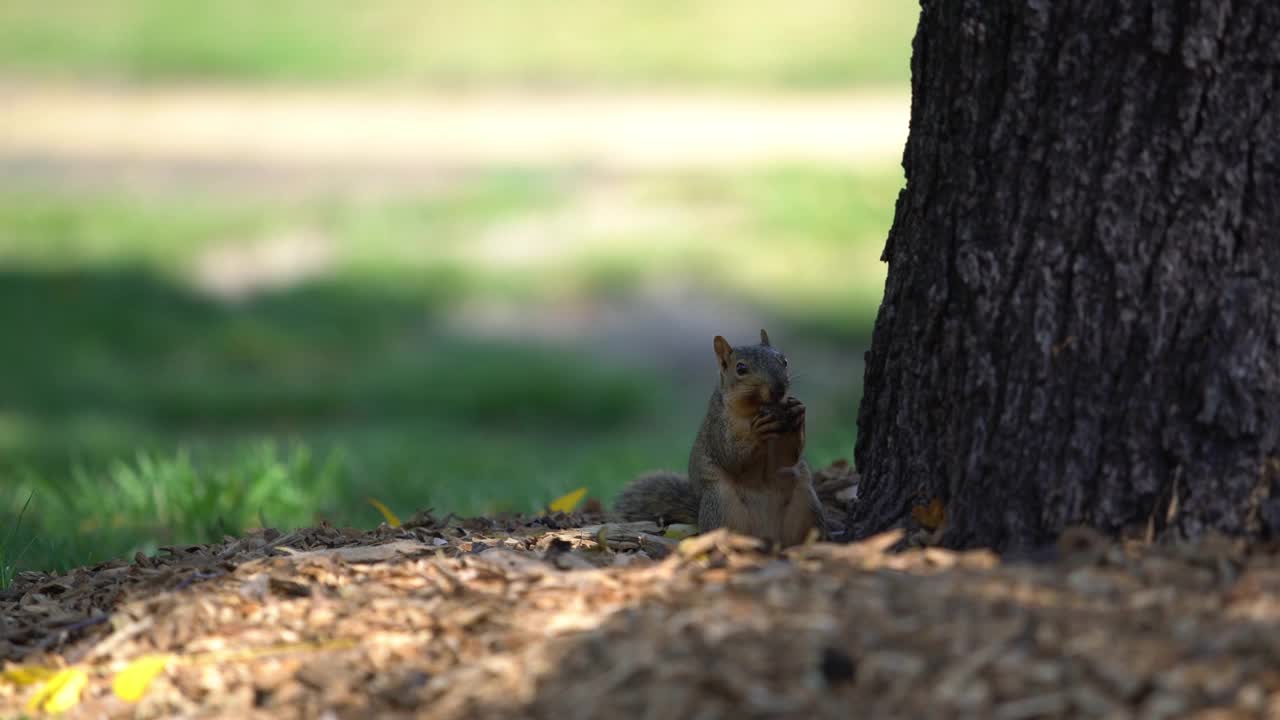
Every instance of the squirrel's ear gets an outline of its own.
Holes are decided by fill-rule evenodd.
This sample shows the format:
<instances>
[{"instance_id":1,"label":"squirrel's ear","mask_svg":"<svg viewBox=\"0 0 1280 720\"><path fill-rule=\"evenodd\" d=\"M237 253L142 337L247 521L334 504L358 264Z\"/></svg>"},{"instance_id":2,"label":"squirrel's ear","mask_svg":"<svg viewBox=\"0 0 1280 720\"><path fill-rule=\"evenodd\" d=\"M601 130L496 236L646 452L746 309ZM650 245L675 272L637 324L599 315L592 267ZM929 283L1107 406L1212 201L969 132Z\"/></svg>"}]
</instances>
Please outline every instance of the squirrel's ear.
<instances>
[{"instance_id":1,"label":"squirrel's ear","mask_svg":"<svg viewBox=\"0 0 1280 720\"><path fill-rule=\"evenodd\" d=\"M760 336L761 344L766 347L770 346L770 341L766 331L762 328L760 331Z\"/></svg>"},{"instance_id":2,"label":"squirrel's ear","mask_svg":"<svg viewBox=\"0 0 1280 720\"><path fill-rule=\"evenodd\" d=\"M721 336L716 335L713 342L715 352L717 356L722 369L727 369L732 348L726 340Z\"/></svg>"}]
</instances>

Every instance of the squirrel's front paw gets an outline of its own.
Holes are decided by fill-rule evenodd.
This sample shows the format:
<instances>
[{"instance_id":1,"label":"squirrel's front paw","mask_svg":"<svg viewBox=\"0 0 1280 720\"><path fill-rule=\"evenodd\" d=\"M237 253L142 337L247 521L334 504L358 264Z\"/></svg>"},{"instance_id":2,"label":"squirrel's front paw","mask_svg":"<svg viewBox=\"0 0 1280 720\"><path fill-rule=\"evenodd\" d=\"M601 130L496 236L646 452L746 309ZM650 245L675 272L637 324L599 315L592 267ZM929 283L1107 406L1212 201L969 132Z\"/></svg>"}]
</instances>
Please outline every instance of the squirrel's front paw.
<instances>
[{"instance_id":1,"label":"squirrel's front paw","mask_svg":"<svg viewBox=\"0 0 1280 720\"><path fill-rule=\"evenodd\" d=\"M786 427L790 430L801 430L805 427L806 409L803 403L794 397L790 397L782 402L781 409L785 419Z\"/></svg>"},{"instance_id":2,"label":"squirrel's front paw","mask_svg":"<svg viewBox=\"0 0 1280 720\"><path fill-rule=\"evenodd\" d=\"M787 416L770 407L765 407L752 419L751 428L753 434L761 438L775 437L789 430Z\"/></svg>"},{"instance_id":3,"label":"squirrel's front paw","mask_svg":"<svg viewBox=\"0 0 1280 720\"><path fill-rule=\"evenodd\" d=\"M758 437L769 438L804 430L806 409L803 403L792 396L775 405L767 405L762 407L752 423L752 430Z\"/></svg>"},{"instance_id":4,"label":"squirrel's front paw","mask_svg":"<svg viewBox=\"0 0 1280 720\"><path fill-rule=\"evenodd\" d=\"M795 465L783 466L777 470L777 478L782 481L787 482L794 482L801 478L801 474Z\"/></svg>"}]
</instances>

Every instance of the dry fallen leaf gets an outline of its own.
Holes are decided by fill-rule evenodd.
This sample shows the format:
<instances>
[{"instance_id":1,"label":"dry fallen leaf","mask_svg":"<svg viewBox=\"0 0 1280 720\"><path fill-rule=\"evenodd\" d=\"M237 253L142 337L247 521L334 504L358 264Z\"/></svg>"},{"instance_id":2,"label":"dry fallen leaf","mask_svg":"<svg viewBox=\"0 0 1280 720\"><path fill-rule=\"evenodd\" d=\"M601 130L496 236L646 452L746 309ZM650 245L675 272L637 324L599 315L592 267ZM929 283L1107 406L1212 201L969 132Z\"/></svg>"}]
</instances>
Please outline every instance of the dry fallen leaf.
<instances>
[{"instance_id":1,"label":"dry fallen leaf","mask_svg":"<svg viewBox=\"0 0 1280 720\"><path fill-rule=\"evenodd\" d=\"M927 505L914 507L911 511L911 517L924 528L930 530L934 530L941 526L945 520L945 509L941 499L934 497Z\"/></svg>"},{"instance_id":2,"label":"dry fallen leaf","mask_svg":"<svg viewBox=\"0 0 1280 720\"><path fill-rule=\"evenodd\" d=\"M390 527L397 528L401 526L401 522L397 516L392 512L388 506L376 499L370 497L366 499L372 506L380 512Z\"/></svg>"},{"instance_id":3,"label":"dry fallen leaf","mask_svg":"<svg viewBox=\"0 0 1280 720\"><path fill-rule=\"evenodd\" d=\"M697 526L692 524L671 524L666 527L662 533L663 537L677 540L681 540L697 534Z\"/></svg>"},{"instance_id":4,"label":"dry fallen leaf","mask_svg":"<svg viewBox=\"0 0 1280 720\"><path fill-rule=\"evenodd\" d=\"M7 669L0 673L0 677L13 684L20 686L32 685L44 681L57 674L57 669L44 666L28 665L19 665Z\"/></svg>"},{"instance_id":5,"label":"dry fallen leaf","mask_svg":"<svg viewBox=\"0 0 1280 720\"><path fill-rule=\"evenodd\" d=\"M62 670L54 675L32 695L26 706L29 711L37 712L60 713L70 709L79 703L81 692L88 681L88 676L81 668L71 667Z\"/></svg>"},{"instance_id":6,"label":"dry fallen leaf","mask_svg":"<svg viewBox=\"0 0 1280 720\"><path fill-rule=\"evenodd\" d=\"M130 702L136 702L142 698L150 684L158 674L162 672L171 659L170 655L149 655L136 659L114 676L112 685L113 691L120 698Z\"/></svg>"},{"instance_id":7,"label":"dry fallen leaf","mask_svg":"<svg viewBox=\"0 0 1280 720\"><path fill-rule=\"evenodd\" d=\"M214 664L238 662L277 655L296 653L315 653L327 651L348 649L357 645L356 640L351 638L334 638L329 640L282 643L264 647L241 649L228 649L189 656L179 659L184 664Z\"/></svg>"},{"instance_id":8,"label":"dry fallen leaf","mask_svg":"<svg viewBox=\"0 0 1280 720\"><path fill-rule=\"evenodd\" d=\"M587 489L582 487L559 497L554 500L549 504L548 509L553 512L561 512L568 513L573 511L583 499L586 495Z\"/></svg>"}]
</instances>

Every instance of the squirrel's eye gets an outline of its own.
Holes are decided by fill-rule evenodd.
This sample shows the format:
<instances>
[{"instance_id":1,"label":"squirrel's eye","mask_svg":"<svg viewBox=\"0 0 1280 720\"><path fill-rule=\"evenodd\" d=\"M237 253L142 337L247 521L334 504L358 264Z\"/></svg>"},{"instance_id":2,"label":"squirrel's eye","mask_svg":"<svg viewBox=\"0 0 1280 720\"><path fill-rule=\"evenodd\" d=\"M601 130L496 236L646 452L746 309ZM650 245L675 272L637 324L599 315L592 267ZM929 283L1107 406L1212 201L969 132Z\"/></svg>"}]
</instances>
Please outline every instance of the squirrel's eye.
<instances>
[{"instance_id":1,"label":"squirrel's eye","mask_svg":"<svg viewBox=\"0 0 1280 720\"><path fill-rule=\"evenodd\" d=\"M747 374L748 370L748 366L743 362L738 362L736 366L736 372L738 376L742 376Z\"/></svg>"},{"instance_id":2,"label":"squirrel's eye","mask_svg":"<svg viewBox=\"0 0 1280 720\"><path fill-rule=\"evenodd\" d=\"M784 355L781 360L784 367L788 367L788 362L786 357Z\"/></svg>"}]
</instances>

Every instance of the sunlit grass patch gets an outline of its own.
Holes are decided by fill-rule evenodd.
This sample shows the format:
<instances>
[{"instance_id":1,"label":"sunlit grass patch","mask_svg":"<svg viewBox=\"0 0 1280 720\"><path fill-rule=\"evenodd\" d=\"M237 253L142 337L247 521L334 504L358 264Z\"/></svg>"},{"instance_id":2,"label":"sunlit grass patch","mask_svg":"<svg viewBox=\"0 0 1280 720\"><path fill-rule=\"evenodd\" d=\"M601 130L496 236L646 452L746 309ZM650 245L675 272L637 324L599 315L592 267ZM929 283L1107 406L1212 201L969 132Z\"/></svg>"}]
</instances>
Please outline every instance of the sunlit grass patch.
<instances>
[{"instance_id":1,"label":"sunlit grass patch","mask_svg":"<svg viewBox=\"0 0 1280 720\"><path fill-rule=\"evenodd\" d=\"M9 468L3 472L10 477L8 483L31 499L28 521L14 536L29 550L23 564L41 568L99 561L138 551L154 553L161 545L213 541L265 524L289 527L315 522L322 511L336 507L345 469L340 453L316 458L301 444L282 450L269 442L250 442L234 453L220 457L217 463L197 463L184 451L156 454L140 453L129 459L73 466L68 473ZM0 507L0 518L13 518L11 508Z\"/></svg>"},{"instance_id":2,"label":"sunlit grass patch","mask_svg":"<svg viewBox=\"0 0 1280 720\"><path fill-rule=\"evenodd\" d=\"M167 0L105 0L58 3L12 0L0 5L0 66L10 73L131 81L224 80L259 82L395 82L450 86L494 85L623 86L663 85L797 88L906 83L909 49L918 9L914 3L880 3L869 0L758 0L747 5L731 0L589 2L585 0L498 0L478 3L396 0L369 0L360 4L335 0L275 0L269 13L250 0L198 3Z\"/></svg>"},{"instance_id":3,"label":"sunlit grass patch","mask_svg":"<svg viewBox=\"0 0 1280 720\"><path fill-rule=\"evenodd\" d=\"M815 167L786 167L739 174L689 173L608 181L532 171L486 172L438 194L371 200L316 199L274 203L244 199L168 199L155 197L0 194L0 259L6 266L56 270L134 267L152 269L179 280L198 276L211 247L269 244L275 235L301 229L315 237L330 257L314 292L341 284L369 286L366 292L438 305L472 293L528 301L575 293L618 292L656 278L742 295L797 316L812 308L824 313L853 306L874 306L883 290L884 266L879 260L902 179L897 169L852 170ZM65 294L92 279L66 274ZM241 335L247 353L256 345L251 325Z\"/></svg>"}]
</instances>

